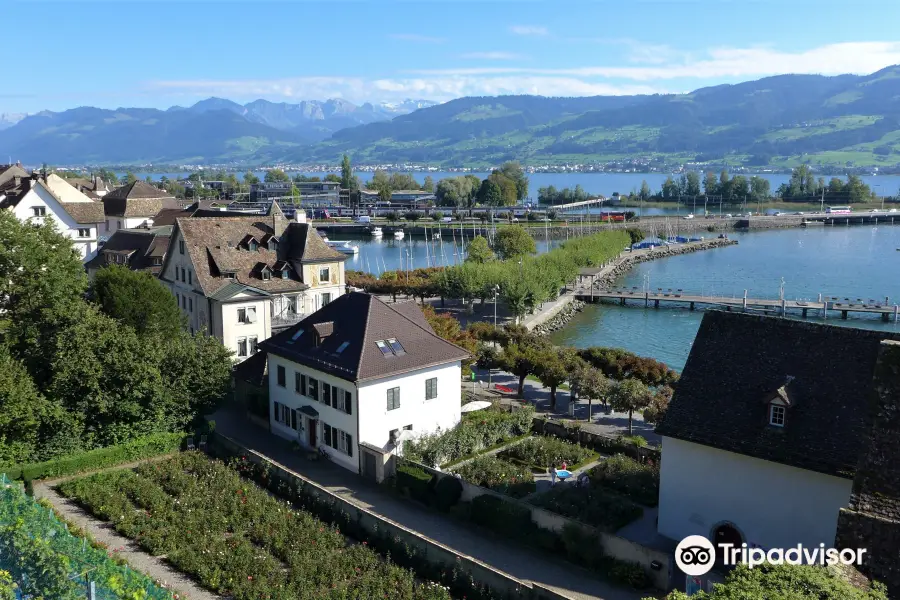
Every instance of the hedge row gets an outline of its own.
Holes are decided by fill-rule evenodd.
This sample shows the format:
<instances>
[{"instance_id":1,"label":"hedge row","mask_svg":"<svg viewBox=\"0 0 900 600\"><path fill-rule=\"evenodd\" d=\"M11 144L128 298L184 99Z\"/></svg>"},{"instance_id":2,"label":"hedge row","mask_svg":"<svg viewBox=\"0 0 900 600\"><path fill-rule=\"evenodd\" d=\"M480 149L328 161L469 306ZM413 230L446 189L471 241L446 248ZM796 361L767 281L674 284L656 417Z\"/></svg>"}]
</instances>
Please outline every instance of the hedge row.
<instances>
[{"instance_id":1,"label":"hedge row","mask_svg":"<svg viewBox=\"0 0 900 600\"><path fill-rule=\"evenodd\" d=\"M132 461L144 459L178 451L184 445L185 433L159 433L150 435L125 444L92 450L66 457L38 463L6 465L0 466L0 473L5 473L11 480L20 479L28 481L39 479L54 478L112 466Z\"/></svg>"},{"instance_id":2,"label":"hedge row","mask_svg":"<svg viewBox=\"0 0 900 600\"><path fill-rule=\"evenodd\" d=\"M421 468L409 463L402 462L397 466L394 484L396 488L424 504L435 507L443 511L447 511L453 506L457 504L462 494L462 485L455 477L443 477L439 479Z\"/></svg>"}]
</instances>

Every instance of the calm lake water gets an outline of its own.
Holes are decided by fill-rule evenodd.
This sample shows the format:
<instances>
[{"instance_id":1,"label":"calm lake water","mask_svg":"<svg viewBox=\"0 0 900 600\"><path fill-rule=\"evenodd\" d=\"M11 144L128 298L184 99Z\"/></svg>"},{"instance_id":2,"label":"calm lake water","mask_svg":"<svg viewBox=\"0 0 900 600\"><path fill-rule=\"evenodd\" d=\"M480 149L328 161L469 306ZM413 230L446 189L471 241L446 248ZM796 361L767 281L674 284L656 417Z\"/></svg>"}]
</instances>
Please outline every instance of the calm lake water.
<instances>
[{"instance_id":1,"label":"calm lake water","mask_svg":"<svg viewBox=\"0 0 900 600\"><path fill-rule=\"evenodd\" d=\"M741 297L745 288L751 297L778 298L782 276L785 281L785 297L789 299L816 299L819 293L829 296L882 299L888 296L893 304L900 299L900 225L875 227L866 226L817 228L730 234L740 245L663 259L638 265L619 281L620 285L641 287L648 275L651 288L681 288L685 291ZM603 304L589 306L563 330L553 335L552 340L558 344L580 347L597 345L622 348L660 360L679 370L684 366L704 311L675 308L649 309ZM828 324L900 331L900 325L869 318L851 316L847 321L829 318Z\"/></svg>"}]
</instances>

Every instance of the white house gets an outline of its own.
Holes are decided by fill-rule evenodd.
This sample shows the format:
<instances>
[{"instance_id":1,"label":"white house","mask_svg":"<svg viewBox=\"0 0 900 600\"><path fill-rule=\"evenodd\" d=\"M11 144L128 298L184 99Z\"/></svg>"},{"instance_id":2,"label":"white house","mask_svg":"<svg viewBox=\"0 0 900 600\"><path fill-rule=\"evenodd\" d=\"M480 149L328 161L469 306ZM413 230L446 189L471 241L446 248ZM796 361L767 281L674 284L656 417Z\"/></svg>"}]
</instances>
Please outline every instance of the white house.
<instances>
[{"instance_id":1,"label":"white house","mask_svg":"<svg viewBox=\"0 0 900 600\"><path fill-rule=\"evenodd\" d=\"M323 448L335 463L374 479L381 479L384 459L400 445L403 439L454 427L460 421L461 361L468 357L467 352L436 335L415 303L386 304L376 297L365 293L353 292L342 296L297 324L262 343L261 348L268 353L268 379L271 432L310 449Z\"/></svg>"},{"instance_id":2,"label":"white house","mask_svg":"<svg viewBox=\"0 0 900 600\"><path fill-rule=\"evenodd\" d=\"M658 533L677 542L689 535L702 535L714 542L772 548L834 546L839 512L849 504L856 469L866 449L869 426L868 410L873 391L873 370L883 338L900 339L896 333L822 325L788 319L724 312L706 313L666 416L656 431L662 435L662 449Z\"/></svg>"},{"instance_id":3,"label":"white house","mask_svg":"<svg viewBox=\"0 0 900 600\"><path fill-rule=\"evenodd\" d=\"M205 329L234 351L237 359L242 360L257 352L258 344L276 332L295 324L303 318L341 295L345 289L344 264L347 256L329 247L308 223L289 222L276 203L268 214L221 217L193 217L176 219L159 279L170 288L186 316L192 331Z\"/></svg>"},{"instance_id":4,"label":"white house","mask_svg":"<svg viewBox=\"0 0 900 600\"><path fill-rule=\"evenodd\" d=\"M101 234L108 237L120 229L131 229L143 226L153 226L153 217L165 209L180 209L178 201L166 191L142 181L138 180L116 189L103 196L102 201L105 213L105 219Z\"/></svg>"},{"instance_id":5,"label":"white house","mask_svg":"<svg viewBox=\"0 0 900 600\"><path fill-rule=\"evenodd\" d=\"M48 219L53 219L61 232L72 240L74 246L81 256L84 262L91 260L96 254L98 247L98 225L104 221L103 205L94 201L70 185L65 180L54 174L35 173L28 177L16 175L5 182L0 190L0 208L12 211L17 218L24 222L43 222Z\"/></svg>"}]
</instances>

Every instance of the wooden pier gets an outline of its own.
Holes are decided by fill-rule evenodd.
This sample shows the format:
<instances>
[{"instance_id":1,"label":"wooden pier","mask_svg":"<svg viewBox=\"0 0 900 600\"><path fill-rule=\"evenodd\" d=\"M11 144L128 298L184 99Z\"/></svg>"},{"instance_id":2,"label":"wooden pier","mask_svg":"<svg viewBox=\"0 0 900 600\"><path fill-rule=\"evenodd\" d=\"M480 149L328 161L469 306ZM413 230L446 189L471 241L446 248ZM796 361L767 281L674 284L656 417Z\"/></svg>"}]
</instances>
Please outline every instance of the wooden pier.
<instances>
[{"instance_id":1,"label":"wooden pier","mask_svg":"<svg viewBox=\"0 0 900 600\"><path fill-rule=\"evenodd\" d=\"M882 320L900 322L900 305L888 303L888 297L881 301L869 299L821 296L816 301L740 297L734 297L699 295L678 289L665 289L659 288L655 291L642 290L638 288L598 290L581 288L577 291L576 298L582 301L594 303L603 300L617 301L622 305L634 305L658 308L662 306L687 305L692 311L699 305L718 308L730 311L735 310L786 315L790 312L800 314L804 317L811 316L818 316L824 319L829 319L829 312L839 313L841 319L847 319L849 314L876 314L881 315Z\"/></svg>"}]
</instances>

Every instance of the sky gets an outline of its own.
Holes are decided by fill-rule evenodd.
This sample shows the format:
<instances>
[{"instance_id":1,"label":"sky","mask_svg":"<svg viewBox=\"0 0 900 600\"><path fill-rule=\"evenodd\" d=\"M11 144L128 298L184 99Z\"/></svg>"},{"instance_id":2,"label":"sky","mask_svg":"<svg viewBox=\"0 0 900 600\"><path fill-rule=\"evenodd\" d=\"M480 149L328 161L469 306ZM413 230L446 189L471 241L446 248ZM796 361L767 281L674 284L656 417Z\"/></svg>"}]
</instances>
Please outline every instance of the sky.
<instances>
[{"instance_id":1,"label":"sky","mask_svg":"<svg viewBox=\"0 0 900 600\"><path fill-rule=\"evenodd\" d=\"M654 0L457 1L452 2L372 0L367 2L282 0L278 2L158 0L154 2L115 0L48 2L40 0L4 0L4 21L20 23L3 31L7 57L23 68L22 77L8 77L0 95L0 113L33 113L44 109L57 111L80 106L168 108L215 96L245 102L260 98L278 102L340 98L355 102L395 102L409 98L444 102L457 97L520 94L558 96L682 93L701 87L788 73L866 74L900 62L900 0Z\"/></svg>"}]
</instances>

